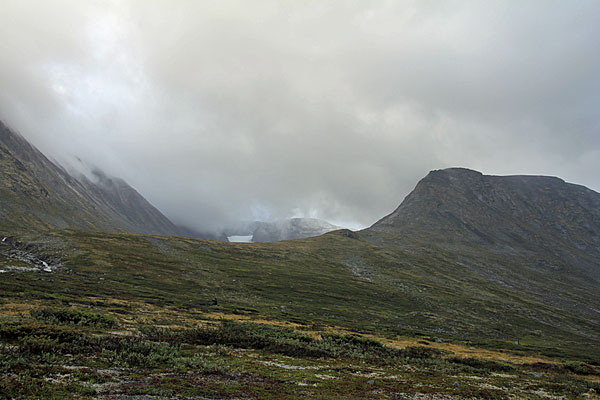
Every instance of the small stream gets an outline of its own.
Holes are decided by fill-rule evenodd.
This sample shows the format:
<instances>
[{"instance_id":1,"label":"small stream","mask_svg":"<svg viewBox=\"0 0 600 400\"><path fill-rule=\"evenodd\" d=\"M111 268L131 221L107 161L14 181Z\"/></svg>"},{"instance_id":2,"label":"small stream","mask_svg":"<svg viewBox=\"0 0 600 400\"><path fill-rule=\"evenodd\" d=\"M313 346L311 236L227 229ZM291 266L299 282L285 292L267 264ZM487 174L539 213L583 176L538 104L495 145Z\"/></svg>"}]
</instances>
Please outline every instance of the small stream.
<instances>
[{"instance_id":1,"label":"small stream","mask_svg":"<svg viewBox=\"0 0 600 400\"><path fill-rule=\"evenodd\" d=\"M31 249L32 246L25 246L21 243L9 237L3 237L0 243L0 254L10 259L26 264L26 266L6 265L0 268L0 273L15 272L38 272L53 273L63 264L58 260L50 260Z\"/></svg>"}]
</instances>

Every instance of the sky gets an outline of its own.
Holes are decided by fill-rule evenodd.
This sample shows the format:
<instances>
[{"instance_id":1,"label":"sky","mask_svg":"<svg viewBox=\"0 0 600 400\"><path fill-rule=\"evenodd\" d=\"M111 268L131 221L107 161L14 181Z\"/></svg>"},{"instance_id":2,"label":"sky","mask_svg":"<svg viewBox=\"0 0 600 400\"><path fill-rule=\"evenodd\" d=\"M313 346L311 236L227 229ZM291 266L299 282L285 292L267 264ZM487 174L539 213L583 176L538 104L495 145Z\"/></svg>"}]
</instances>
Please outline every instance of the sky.
<instances>
[{"instance_id":1,"label":"sky","mask_svg":"<svg viewBox=\"0 0 600 400\"><path fill-rule=\"evenodd\" d=\"M551 175L600 190L600 1L455 1L199 0L87 0L1 0L0 9L0 118L53 159L70 168L81 168L77 158L124 179L175 222L208 232L238 220L272 220L301 216L319 218L354 229L368 226L392 211L430 170L458 166L498 175L517 174Z\"/></svg>"}]
</instances>

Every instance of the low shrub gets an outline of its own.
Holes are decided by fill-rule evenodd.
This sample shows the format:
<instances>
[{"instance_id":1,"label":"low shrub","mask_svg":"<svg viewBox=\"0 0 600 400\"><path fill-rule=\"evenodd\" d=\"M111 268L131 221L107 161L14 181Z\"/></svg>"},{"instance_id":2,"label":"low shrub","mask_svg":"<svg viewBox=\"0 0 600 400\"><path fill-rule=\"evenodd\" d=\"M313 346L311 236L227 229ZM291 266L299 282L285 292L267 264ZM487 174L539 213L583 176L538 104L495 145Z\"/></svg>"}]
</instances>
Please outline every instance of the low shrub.
<instances>
[{"instance_id":1,"label":"low shrub","mask_svg":"<svg viewBox=\"0 0 600 400\"><path fill-rule=\"evenodd\" d=\"M600 371L588 364L582 362L574 361L568 361L563 364L563 366L566 370L580 375L600 375Z\"/></svg>"},{"instance_id":2,"label":"low shrub","mask_svg":"<svg viewBox=\"0 0 600 400\"><path fill-rule=\"evenodd\" d=\"M452 363L464 365L480 370L486 370L490 372L511 372L515 370L515 367L511 365L490 360L481 359L473 358L468 358L452 357L447 359L447 361Z\"/></svg>"},{"instance_id":3,"label":"low shrub","mask_svg":"<svg viewBox=\"0 0 600 400\"><path fill-rule=\"evenodd\" d=\"M93 327L111 328L117 325L113 317L102 314L87 312L66 308L59 309L47 308L43 308L41 309L31 310L30 315L36 320L58 325L73 325Z\"/></svg>"},{"instance_id":4,"label":"low shrub","mask_svg":"<svg viewBox=\"0 0 600 400\"><path fill-rule=\"evenodd\" d=\"M30 336L33 337L46 336L46 337L58 340L60 343L71 342L77 339L81 335L75 328L68 326L49 326L30 321L5 321L0 321L0 339L8 341L18 341Z\"/></svg>"},{"instance_id":5,"label":"low shrub","mask_svg":"<svg viewBox=\"0 0 600 400\"><path fill-rule=\"evenodd\" d=\"M226 320L215 326L202 326L188 330L150 327L145 327L140 330L145 336L153 340L206 345L226 345L241 348L247 348L261 350L290 356L309 357L342 357L354 359L362 359L377 362L389 363L408 358L433 358L445 353L439 350L422 347L411 347L399 350L386 347L376 340L355 335L324 334L321 339L316 339L293 330L294 329L251 323L241 323Z\"/></svg>"},{"instance_id":6,"label":"low shrub","mask_svg":"<svg viewBox=\"0 0 600 400\"><path fill-rule=\"evenodd\" d=\"M59 347L59 343L57 339L46 336L27 336L19 341L20 350L31 354L41 354L45 353L58 352Z\"/></svg>"},{"instance_id":7,"label":"low shrub","mask_svg":"<svg viewBox=\"0 0 600 400\"><path fill-rule=\"evenodd\" d=\"M446 351L430 347L418 346L408 346L400 351L403 357L411 359L427 359L439 357L445 354L448 354L448 351Z\"/></svg>"}]
</instances>

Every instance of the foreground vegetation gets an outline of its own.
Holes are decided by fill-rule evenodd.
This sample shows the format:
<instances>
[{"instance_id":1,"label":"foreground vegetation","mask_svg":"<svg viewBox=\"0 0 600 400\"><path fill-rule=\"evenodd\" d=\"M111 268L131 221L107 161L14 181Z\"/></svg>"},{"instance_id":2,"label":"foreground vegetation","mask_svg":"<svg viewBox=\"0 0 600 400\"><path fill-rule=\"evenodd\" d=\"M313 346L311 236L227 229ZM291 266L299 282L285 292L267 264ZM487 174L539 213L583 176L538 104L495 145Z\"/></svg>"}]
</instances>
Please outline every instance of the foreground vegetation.
<instances>
[{"instance_id":1,"label":"foreground vegetation","mask_svg":"<svg viewBox=\"0 0 600 400\"><path fill-rule=\"evenodd\" d=\"M0 393L3 398L205 398L234 399L240 398L281 399L310 398L378 399L393 398L574 398L600 391L600 368L584 363L514 358L504 357L499 352L496 359L468 357L460 351L445 350L423 339L413 345L395 346L393 340L353 334L318 331L311 327L291 327L224 320L206 320L190 326L173 328L141 325L134 331L112 331L102 327L114 318L73 309L32 308L29 314L19 318L5 317L0 323ZM71 318L76 313L82 318Z\"/></svg>"},{"instance_id":2,"label":"foreground vegetation","mask_svg":"<svg viewBox=\"0 0 600 400\"><path fill-rule=\"evenodd\" d=\"M230 244L200 240L137 235L63 231L52 233L11 236L0 249L0 303L0 398L68 398L133 399L139 398L256 399L314 399L595 398L600 390L600 351L597 322L486 279L470 272L443 252L415 252L379 246L338 231L321 238L269 244ZM549 283L547 288L560 294L560 283ZM568 299L585 295L576 291Z\"/></svg>"}]
</instances>

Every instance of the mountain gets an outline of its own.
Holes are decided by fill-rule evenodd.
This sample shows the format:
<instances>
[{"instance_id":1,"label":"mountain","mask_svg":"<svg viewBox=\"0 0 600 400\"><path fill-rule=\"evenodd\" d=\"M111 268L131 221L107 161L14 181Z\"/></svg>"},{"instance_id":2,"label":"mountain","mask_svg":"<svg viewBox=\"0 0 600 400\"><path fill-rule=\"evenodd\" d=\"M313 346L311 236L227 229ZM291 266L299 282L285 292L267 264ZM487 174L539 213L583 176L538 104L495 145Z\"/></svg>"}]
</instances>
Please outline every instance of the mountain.
<instances>
[{"instance_id":1,"label":"mountain","mask_svg":"<svg viewBox=\"0 0 600 400\"><path fill-rule=\"evenodd\" d=\"M600 194L585 187L565 182L560 178L541 176L490 176L462 168L451 168L431 172L422 179L396 210L359 234L361 238L380 245L422 255L431 254L448 260L439 264L436 273L448 267L456 275L484 278L486 282L518 293L519 301L530 306L534 301L557 308L556 314L572 313L590 321L600 322Z\"/></svg>"},{"instance_id":2,"label":"mountain","mask_svg":"<svg viewBox=\"0 0 600 400\"><path fill-rule=\"evenodd\" d=\"M560 178L541 176L490 176L464 168L451 168L431 172L423 179L395 211L374 224L369 231L427 235L446 242L461 243L476 246L520 246L534 244L540 247L544 241L560 241L562 246L566 245L585 251L600 252L600 194L583 186L567 183Z\"/></svg>"},{"instance_id":3,"label":"mountain","mask_svg":"<svg viewBox=\"0 0 600 400\"><path fill-rule=\"evenodd\" d=\"M231 243L182 237L94 231L6 229L0 237L0 345L18 357L19 369L5 361L5 374L0 374L0 386L13 398L28 398L55 383L57 367L85 367L99 376L117 365L120 373L110 377L119 386L98 386L98 397L149 394L177 392L205 397L209 387L214 398L247 397L257 393L290 394L291 398L365 398L369 396L399 398L582 398L597 390L600 359L600 287L597 237L598 193L550 177L494 177L463 169L431 171L393 213L362 232L339 230L316 237L272 243ZM56 194L45 186L48 196L26 181L37 176L23 173L13 159L8 184L50 202ZM72 384L90 377L71 374L62 386L54 386L57 398L79 386L89 394L89 386ZM50 209L65 221L78 215L71 209ZM34 389L15 391L15 374ZM27 204L34 212L47 203L38 200ZM41 357L51 349L53 358ZM152 377L152 390L144 391ZM215 345L227 345L215 353Z\"/></svg>"},{"instance_id":4,"label":"mountain","mask_svg":"<svg viewBox=\"0 0 600 400\"><path fill-rule=\"evenodd\" d=\"M174 235L179 233L179 229L134 189L121 179L110 177L98 169L93 169L90 177L71 175L62 167L46 158L41 152L19 135L0 122L0 166L2 170L2 178L0 182L0 226L18 227L24 230L75 228L93 230L122 231L157 234Z\"/></svg>"},{"instance_id":5,"label":"mountain","mask_svg":"<svg viewBox=\"0 0 600 400\"><path fill-rule=\"evenodd\" d=\"M269 223L263 222L256 223L252 240L254 242L270 242L306 238L318 236L328 232L340 229L341 228L322 220L311 218L290 218L292 219L281 220Z\"/></svg>"},{"instance_id":6,"label":"mountain","mask_svg":"<svg viewBox=\"0 0 600 400\"><path fill-rule=\"evenodd\" d=\"M227 236L242 234L254 235L254 242L279 241L317 236L339 228L324 221L308 218L297 218L272 222L255 222L248 224L240 224L224 233L210 233L187 227L175 225L133 188L122 179L109 176L97 168L91 168L88 174L72 174L56 163L52 162L20 135L12 131L0 121L0 165L4 173L0 184L0 226L18 226L25 230L75 228L79 229L174 235L215 240L227 241Z\"/></svg>"},{"instance_id":7,"label":"mountain","mask_svg":"<svg viewBox=\"0 0 600 400\"><path fill-rule=\"evenodd\" d=\"M547 263L554 269L574 268L597 279L600 277L600 194L582 186L568 183L556 177L519 175L515 176L488 176L476 171L460 168L451 168L431 172L423 179L394 212L378 221L365 231L373 238L378 233L392 235L397 243L420 239L461 252L470 250L484 251L499 255L536 258L540 264Z\"/></svg>"},{"instance_id":8,"label":"mountain","mask_svg":"<svg viewBox=\"0 0 600 400\"><path fill-rule=\"evenodd\" d=\"M319 219L311 218L291 218L270 222L256 221L249 223L239 223L235 226L226 229L227 236L252 236L252 242L275 242L280 241L306 238L318 236L341 228Z\"/></svg>"}]
</instances>

